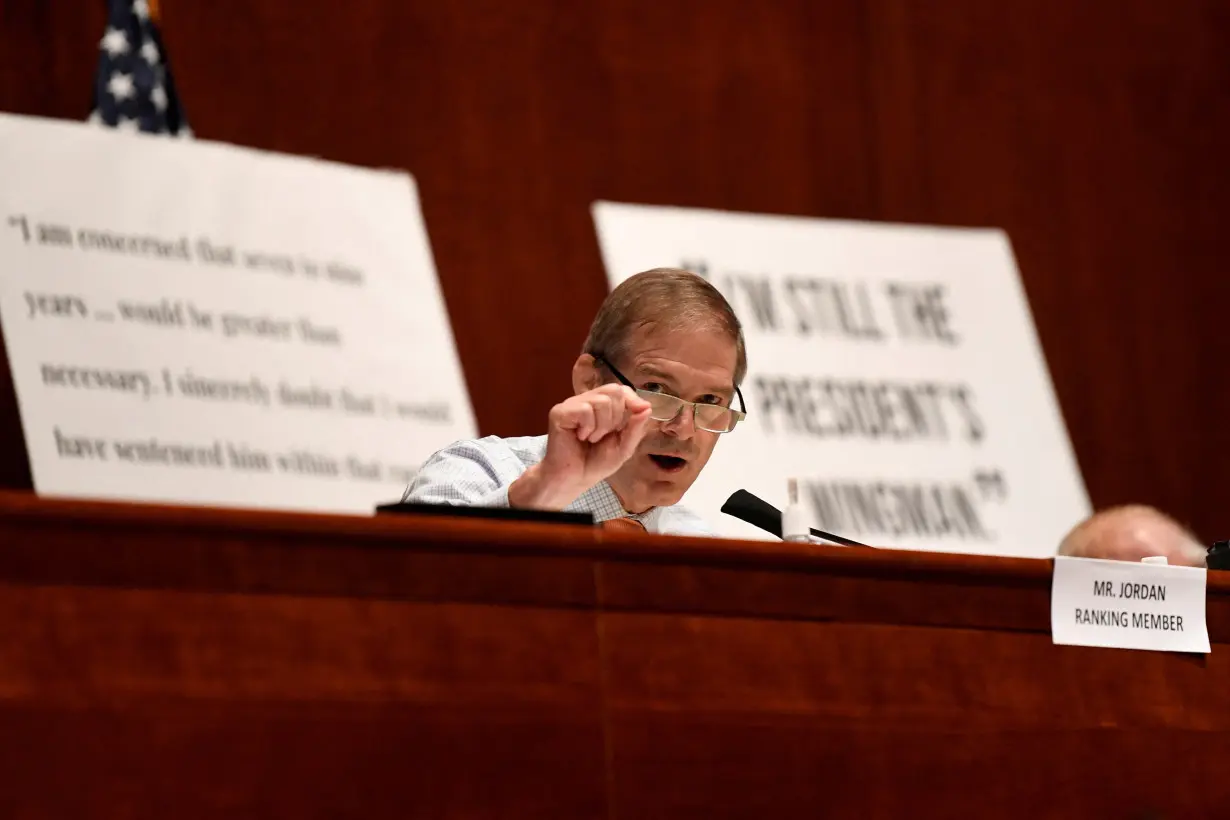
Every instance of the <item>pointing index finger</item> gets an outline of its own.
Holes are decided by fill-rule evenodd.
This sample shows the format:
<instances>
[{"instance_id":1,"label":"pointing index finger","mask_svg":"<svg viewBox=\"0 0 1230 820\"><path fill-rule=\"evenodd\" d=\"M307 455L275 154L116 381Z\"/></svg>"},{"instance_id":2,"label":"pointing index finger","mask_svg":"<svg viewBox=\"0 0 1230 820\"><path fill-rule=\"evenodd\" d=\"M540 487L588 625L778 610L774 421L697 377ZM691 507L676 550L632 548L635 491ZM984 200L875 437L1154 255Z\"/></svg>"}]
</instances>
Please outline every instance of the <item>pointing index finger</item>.
<instances>
[{"instance_id":1,"label":"pointing index finger","mask_svg":"<svg viewBox=\"0 0 1230 820\"><path fill-rule=\"evenodd\" d=\"M625 407L631 413L638 413L650 409L650 405L648 401L643 398L632 389L625 386Z\"/></svg>"}]
</instances>

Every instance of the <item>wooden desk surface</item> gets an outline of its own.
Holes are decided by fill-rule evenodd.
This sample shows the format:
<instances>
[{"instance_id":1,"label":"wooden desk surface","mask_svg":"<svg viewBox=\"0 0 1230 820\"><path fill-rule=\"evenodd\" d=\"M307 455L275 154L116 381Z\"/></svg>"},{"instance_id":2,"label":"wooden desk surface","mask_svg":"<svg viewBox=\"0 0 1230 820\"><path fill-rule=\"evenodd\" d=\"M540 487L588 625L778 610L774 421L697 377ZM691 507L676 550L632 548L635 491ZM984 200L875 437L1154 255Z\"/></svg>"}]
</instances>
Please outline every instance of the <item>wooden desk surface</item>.
<instances>
[{"instance_id":1,"label":"wooden desk surface","mask_svg":"<svg viewBox=\"0 0 1230 820\"><path fill-rule=\"evenodd\" d=\"M1049 636L1050 561L606 533L590 528L395 517L374 519L57 501L0 493L0 811L5 817L294 817L705 818L859 816L1189 817L1220 813L1230 796L1220 771L1230 718L1222 700L1230 689L1230 582L1210 574L1209 621L1214 650L1208 657L1053 646Z\"/></svg>"}]
</instances>

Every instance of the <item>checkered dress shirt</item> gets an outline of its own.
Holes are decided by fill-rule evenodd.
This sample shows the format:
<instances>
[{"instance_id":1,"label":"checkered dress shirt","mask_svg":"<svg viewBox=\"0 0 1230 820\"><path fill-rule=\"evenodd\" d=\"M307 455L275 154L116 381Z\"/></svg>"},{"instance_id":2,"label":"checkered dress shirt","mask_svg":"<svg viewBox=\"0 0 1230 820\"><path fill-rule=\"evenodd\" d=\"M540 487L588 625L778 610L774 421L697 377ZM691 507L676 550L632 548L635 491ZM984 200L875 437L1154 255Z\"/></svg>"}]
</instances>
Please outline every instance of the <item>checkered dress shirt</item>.
<instances>
[{"instance_id":1,"label":"checkered dress shirt","mask_svg":"<svg viewBox=\"0 0 1230 820\"><path fill-rule=\"evenodd\" d=\"M541 461L545 452L547 436L500 438L495 436L457 442L438 452L428 459L404 492L402 500L410 502L496 507L509 505L507 488L531 466ZM633 515L627 512L608 483L604 481L587 490L565 510L591 512L597 522L627 517L640 521L649 532L678 535L709 536L715 534L700 517L681 505L653 508L644 513Z\"/></svg>"}]
</instances>

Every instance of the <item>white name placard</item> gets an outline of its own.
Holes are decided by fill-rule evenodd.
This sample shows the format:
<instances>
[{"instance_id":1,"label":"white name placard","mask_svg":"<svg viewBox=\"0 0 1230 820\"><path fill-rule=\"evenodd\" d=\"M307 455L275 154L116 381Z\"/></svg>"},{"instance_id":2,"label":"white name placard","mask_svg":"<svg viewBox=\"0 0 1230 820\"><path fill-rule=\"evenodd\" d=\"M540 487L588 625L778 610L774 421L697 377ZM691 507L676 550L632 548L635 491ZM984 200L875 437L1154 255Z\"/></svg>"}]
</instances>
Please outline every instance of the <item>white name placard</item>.
<instances>
[{"instance_id":1,"label":"white name placard","mask_svg":"<svg viewBox=\"0 0 1230 820\"><path fill-rule=\"evenodd\" d=\"M1164 651L1209 653L1210 647L1206 619L1206 595L1207 569L1057 556L1054 560L1051 613L1053 642L1058 644Z\"/></svg>"},{"instance_id":2,"label":"white name placard","mask_svg":"<svg viewBox=\"0 0 1230 820\"><path fill-rule=\"evenodd\" d=\"M371 170L214 143L125 134L75 123L0 114L0 315L37 493L50 495L369 514L376 503L398 499L408 479L427 456L450 441L475 434L474 421L411 177L404 173Z\"/></svg>"},{"instance_id":3,"label":"white name placard","mask_svg":"<svg viewBox=\"0 0 1230 820\"><path fill-rule=\"evenodd\" d=\"M909 226L604 203L593 208L611 286L641 270L662 266L687 267L705 276L729 299L745 330L749 368L743 387L749 416L734 432L722 438L704 472L684 499L726 536L769 537L718 511L731 492L742 487L784 509L788 478L799 478L800 500L815 527L873 545L960 552L1029 556L1052 556L1064 533L1090 514L1090 506L1048 374L1007 237L1000 231Z\"/></svg>"}]
</instances>

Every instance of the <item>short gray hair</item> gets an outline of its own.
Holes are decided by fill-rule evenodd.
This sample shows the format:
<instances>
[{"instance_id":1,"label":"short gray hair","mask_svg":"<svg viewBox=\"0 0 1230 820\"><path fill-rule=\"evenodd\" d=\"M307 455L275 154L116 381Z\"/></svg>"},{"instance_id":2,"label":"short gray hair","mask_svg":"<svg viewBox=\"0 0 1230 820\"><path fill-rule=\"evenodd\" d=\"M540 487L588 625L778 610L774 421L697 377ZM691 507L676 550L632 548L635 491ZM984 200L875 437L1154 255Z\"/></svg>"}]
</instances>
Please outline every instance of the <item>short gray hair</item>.
<instances>
[{"instance_id":1,"label":"short gray hair","mask_svg":"<svg viewBox=\"0 0 1230 820\"><path fill-rule=\"evenodd\" d=\"M606 298L595 316L582 352L594 355L601 355L613 361L623 360L634 331L638 328L668 322L675 327L679 325L701 329L715 329L727 335L736 344L735 386L740 385L747 371L746 349L741 325L728 301L711 283L694 272L675 268L656 268L633 275L617 286Z\"/></svg>"}]
</instances>

